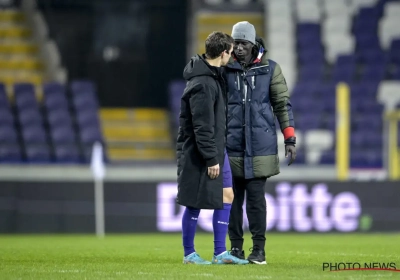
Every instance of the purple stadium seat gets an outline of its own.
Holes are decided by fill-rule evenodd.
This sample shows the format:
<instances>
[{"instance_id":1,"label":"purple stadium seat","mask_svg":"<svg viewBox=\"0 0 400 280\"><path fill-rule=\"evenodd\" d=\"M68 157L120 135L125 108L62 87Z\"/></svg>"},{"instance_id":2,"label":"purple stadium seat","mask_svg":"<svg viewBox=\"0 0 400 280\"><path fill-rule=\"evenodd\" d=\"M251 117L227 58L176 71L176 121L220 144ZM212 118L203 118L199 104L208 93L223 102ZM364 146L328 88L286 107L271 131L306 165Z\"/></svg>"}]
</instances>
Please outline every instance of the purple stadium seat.
<instances>
[{"instance_id":1,"label":"purple stadium seat","mask_svg":"<svg viewBox=\"0 0 400 280\"><path fill-rule=\"evenodd\" d=\"M368 19L377 21L381 15L381 11L380 10L375 8L376 7L363 7L365 8L360 8L358 14L358 19L368 20L366 19Z\"/></svg>"},{"instance_id":2,"label":"purple stadium seat","mask_svg":"<svg viewBox=\"0 0 400 280\"><path fill-rule=\"evenodd\" d=\"M51 82L53 83L47 83L43 85L43 90L45 98L46 97L52 95L60 95L65 96L66 94L66 90L65 86L61 84L56 82Z\"/></svg>"},{"instance_id":3,"label":"purple stadium seat","mask_svg":"<svg viewBox=\"0 0 400 280\"><path fill-rule=\"evenodd\" d=\"M60 109L61 110L55 110L48 112L47 117L48 122L51 128L58 127L56 126L64 125L71 126L72 124L71 115L69 111Z\"/></svg>"},{"instance_id":4,"label":"purple stadium seat","mask_svg":"<svg viewBox=\"0 0 400 280\"><path fill-rule=\"evenodd\" d=\"M49 147L48 145L41 145L29 144L25 146L27 161L31 163L47 163L51 162L51 156L50 152Z\"/></svg>"},{"instance_id":5,"label":"purple stadium seat","mask_svg":"<svg viewBox=\"0 0 400 280\"><path fill-rule=\"evenodd\" d=\"M17 142L18 136L17 138L17 133L14 126L9 124L0 124L0 143L13 143Z\"/></svg>"},{"instance_id":6,"label":"purple stadium seat","mask_svg":"<svg viewBox=\"0 0 400 280\"><path fill-rule=\"evenodd\" d=\"M330 117L325 118L323 125L325 129L330 129L328 130L335 131L336 129L336 119L334 113L329 116Z\"/></svg>"},{"instance_id":7,"label":"purple stadium seat","mask_svg":"<svg viewBox=\"0 0 400 280\"><path fill-rule=\"evenodd\" d=\"M296 152L296 158L295 163L298 164L305 164L305 153L303 149L298 149Z\"/></svg>"},{"instance_id":8,"label":"purple stadium seat","mask_svg":"<svg viewBox=\"0 0 400 280\"><path fill-rule=\"evenodd\" d=\"M73 98L73 103L76 111L91 109L97 109L99 106L97 100L97 98L94 93L83 93L85 94L75 95Z\"/></svg>"},{"instance_id":9,"label":"purple stadium seat","mask_svg":"<svg viewBox=\"0 0 400 280\"><path fill-rule=\"evenodd\" d=\"M298 58L300 65L307 67L311 64L312 65L316 65L319 67L323 67L323 66L325 62L325 57L323 52L315 52L311 49L307 51L298 52Z\"/></svg>"},{"instance_id":10,"label":"purple stadium seat","mask_svg":"<svg viewBox=\"0 0 400 280\"><path fill-rule=\"evenodd\" d=\"M400 39L396 39L392 41L389 53L389 56L390 62L400 65L400 51L399 53L400 45Z\"/></svg>"},{"instance_id":11,"label":"purple stadium seat","mask_svg":"<svg viewBox=\"0 0 400 280\"><path fill-rule=\"evenodd\" d=\"M4 85L2 84L0 84L0 108L6 107L6 108L10 107L9 101L5 91Z\"/></svg>"},{"instance_id":12,"label":"purple stadium seat","mask_svg":"<svg viewBox=\"0 0 400 280\"><path fill-rule=\"evenodd\" d=\"M5 163L15 163L20 162L22 161L22 157L20 145L16 144L0 144L0 162Z\"/></svg>"},{"instance_id":13,"label":"purple stadium seat","mask_svg":"<svg viewBox=\"0 0 400 280\"><path fill-rule=\"evenodd\" d=\"M310 34L303 34L297 36L297 42L296 40L297 46L299 51L303 51L305 50L312 49L316 51L316 52L320 52L324 49L322 44L321 41L320 35Z\"/></svg>"},{"instance_id":14,"label":"purple stadium seat","mask_svg":"<svg viewBox=\"0 0 400 280\"><path fill-rule=\"evenodd\" d=\"M372 134L373 133L380 133L381 135L382 125L382 119L381 114L375 114L365 115L363 114L359 116L354 115L351 121L357 128L357 130L363 131L367 131Z\"/></svg>"},{"instance_id":15,"label":"purple stadium seat","mask_svg":"<svg viewBox=\"0 0 400 280\"><path fill-rule=\"evenodd\" d=\"M64 94L54 93L47 93L49 94L45 95L44 101L44 105L47 111L57 110L61 109L66 110L68 110L68 102L65 95Z\"/></svg>"},{"instance_id":16,"label":"purple stadium seat","mask_svg":"<svg viewBox=\"0 0 400 280\"><path fill-rule=\"evenodd\" d=\"M317 129L322 127L322 121L321 117L313 112L307 111L309 112L296 113L296 120L295 118L296 124L296 128L302 130L304 130Z\"/></svg>"},{"instance_id":17,"label":"purple stadium seat","mask_svg":"<svg viewBox=\"0 0 400 280\"><path fill-rule=\"evenodd\" d=\"M317 90L319 95L325 99L330 100L334 99L336 92L337 83L333 82L335 83L324 83L320 84Z\"/></svg>"},{"instance_id":18,"label":"purple stadium seat","mask_svg":"<svg viewBox=\"0 0 400 280\"><path fill-rule=\"evenodd\" d=\"M0 125L4 124L5 125L11 125L11 127L14 123L14 119L13 115L8 107L0 107Z\"/></svg>"},{"instance_id":19,"label":"purple stadium seat","mask_svg":"<svg viewBox=\"0 0 400 280\"><path fill-rule=\"evenodd\" d=\"M385 64L383 63L381 64L369 64L365 65L361 73L360 80L361 81L373 82L372 81L378 82L384 79L386 72Z\"/></svg>"},{"instance_id":20,"label":"purple stadium seat","mask_svg":"<svg viewBox=\"0 0 400 280\"><path fill-rule=\"evenodd\" d=\"M37 109L32 109L26 108L18 113L18 116L19 122L21 125L22 126L41 125L43 124L43 119L40 113Z\"/></svg>"},{"instance_id":21,"label":"purple stadium seat","mask_svg":"<svg viewBox=\"0 0 400 280\"><path fill-rule=\"evenodd\" d=\"M348 83L354 80L355 79L356 71L356 65L354 64L343 64L345 65L336 64L333 70L332 77L332 81L337 82L335 83L342 82L346 82Z\"/></svg>"},{"instance_id":22,"label":"purple stadium seat","mask_svg":"<svg viewBox=\"0 0 400 280\"><path fill-rule=\"evenodd\" d=\"M324 151L323 153L320 160L320 164L326 165L331 164L335 164L336 159L336 155L334 150Z\"/></svg>"},{"instance_id":23,"label":"purple stadium seat","mask_svg":"<svg viewBox=\"0 0 400 280\"><path fill-rule=\"evenodd\" d=\"M291 99L294 100L302 99L308 96L313 96L317 94L320 85L319 81L305 81L301 82L298 82L294 87L291 95Z\"/></svg>"},{"instance_id":24,"label":"purple stadium seat","mask_svg":"<svg viewBox=\"0 0 400 280\"><path fill-rule=\"evenodd\" d=\"M27 83L18 83L14 85L14 92L16 96L27 92L32 93L36 92L35 91L33 84Z\"/></svg>"},{"instance_id":25,"label":"purple stadium seat","mask_svg":"<svg viewBox=\"0 0 400 280\"><path fill-rule=\"evenodd\" d=\"M76 80L71 82L71 94L74 95L81 94L94 93L96 92L96 88L95 84L91 81L87 80Z\"/></svg>"},{"instance_id":26,"label":"purple stadium seat","mask_svg":"<svg viewBox=\"0 0 400 280\"><path fill-rule=\"evenodd\" d=\"M363 32L358 32L360 33L355 33L356 41L356 48L357 52L363 51L366 50L381 51L381 48L379 40L376 34L365 33Z\"/></svg>"},{"instance_id":27,"label":"purple stadium seat","mask_svg":"<svg viewBox=\"0 0 400 280\"><path fill-rule=\"evenodd\" d=\"M79 163L82 161L78 147L75 145L55 145L54 148L54 153L56 162L61 163Z\"/></svg>"},{"instance_id":28,"label":"purple stadium seat","mask_svg":"<svg viewBox=\"0 0 400 280\"><path fill-rule=\"evenodd\" d=\"M354 98L364 98L366 97L370 99L374 99L376 100L378 85L378 83L374 82L362 82L360 83L356 83L352 84L350 88L351 92L351 97Z\"/></svg>"},{"instance_id":29,"label":"purple stadium seat","mask_svg":"<svg viewBox=\"0 0 400 280\"><path fill-rule=\"evenodd\" d=\"M76 114L76 120L79 127L94 126L100 126L97 110L92 110L88 109L90 110L85 110L77 111Z\"/></svg>"},{"instance_id":30,"label":"purple stadium seat","mask_svg":"<svg viewBox=\"0 0 400 280\"><path fill-rule=\"evenodd\" d=\"M46 143L47 140L46 133L43 126L39 125L34 125L36 126L31 126L23 127L22 130L22 137L24 141L24 143L35 143L33 144L40 143Z\"/></svg>"},{"instance_id":31,"label":"purple stadium seat","mask_svg":"<svg viewBox=\"0 0 400 280\"><path fill-rule=\"evenodd\" d=\"M320 24L314 23L299 23L301 24L297 24L297 34L305 34L303 33L310 34L320 34L321 32Z\"/></svg>"},{"instance_id":32,"label":"purple stadium seat","mask_svg":"<svg viewBox=\"0 0 400 280\"><path fill-rule=\"evenodd\" d=\"M324 66L316 65L317 66L311 65L308 67L301 67L299 76L299 80L304 82L305 81L320 81L324 80L325 70Z\"/></svg>"},{"instance_id":33,"label":"purple stadium seat","mask_svg":"<svg viewBox=\"0 0 400 280\"><path fill-rule=\"evenodd\" d=\"M16 106L18 109L19 110L23 110L27 108L38 108L38 105L34 92L24 91L19 92L21 93L15 94L15 100Z\"/></svg>"},{"instance_id":34,"label":"purple stadium seat","mask_svg":"<svg viewBox=\"0 0 400 280\"><path fill-rule=\"evenodd\" d=\"M396 65L396 66L392 72L391 73L390 78L396 80L400 80L400 64L398 65Z\"/></svg>"},{"instance_id":35,"label":"purple stadium seat","mask_svg":"<svg viewBox=\"0 0 400 280\"><path fill-rule=\"evenodd\" d=\"M383 51L379 51L372 49L366 49L359 52L358 53L358 58L361 63L368 64L376 64L378 65L385 64L387 60L387 57Z\"/></svg>"},{"instance_id":36,"label":"purple stadium seat","mask_svg":"<svg viewBox=\"0 0 400 280\"><path fill-rule=\"evenodd\" d=\"M97 141L101 142L103 141L102 136L102 134L99 127L97 126L89 126L81 128L80 135L80 139L81 143L86 144L92 144L96 142Z\"/></svg>"},{"instance_id":37,"label":"purple stadium seat","mask_svg":"<svg viewBox=\"0 0 400 280\"><path fill-rule=\"evenodd\" d=\"M368 131L354 131L351 136L351 146L354 148L360 148L373 149L373 148L377 149L377 148L381 149L383 141L382 137L382 133L371 133Z\"/></svg>"},{"instance_id":38,"label":"purple stadium seat","mask_svg":"<svg viewBox=\"0 0 400 280\"><path fill-rule=\"evenodd\" d=\"M374 150L366 149L353 149L351 150L350 159L350 166L354 168L381 168L382 166L382 152L378 150L372 151Z\"/></svg>"},{"instance_id":39,"label":"purple stadium seat","mask_svg":"<svg viewBox=\"0 0 400 280\"><path fill-rule=\"evenodd\" d=\"M50 131L50 135L52 142L52 143L57 144L76 143L76 141L77 141L75 132L72 126L64 125L62 126L57 126L51 129Z\"/></svg>"}]
</instances>

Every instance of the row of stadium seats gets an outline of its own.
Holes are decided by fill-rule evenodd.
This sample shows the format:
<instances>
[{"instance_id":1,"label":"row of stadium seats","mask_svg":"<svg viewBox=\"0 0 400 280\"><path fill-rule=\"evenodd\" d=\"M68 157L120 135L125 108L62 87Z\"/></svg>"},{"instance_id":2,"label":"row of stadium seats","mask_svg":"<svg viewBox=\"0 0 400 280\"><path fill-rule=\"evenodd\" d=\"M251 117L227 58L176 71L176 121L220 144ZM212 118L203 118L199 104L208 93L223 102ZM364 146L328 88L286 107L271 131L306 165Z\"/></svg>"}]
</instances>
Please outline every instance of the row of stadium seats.
<instances>
[{"instance_id":1,"label":"row of stadium seats","mask_svg":"<svg viewBox=\"0 0 400 280\"><path fill-rule=\"evenodd\" d=\"M13 95L7 94L6 87L0 84L0 162L14 163L49 163L53 162L62 163L84 163L89 161L93 143L97 141L103 142L101 127L98 117L98 104L95 87L92 82L82 81L73 81L68 88L62 84L54 83L48 83L43 86L43 97L38 99L34 85L26 83L15 84L13 88Z\"/></svg>"}]
</instances>

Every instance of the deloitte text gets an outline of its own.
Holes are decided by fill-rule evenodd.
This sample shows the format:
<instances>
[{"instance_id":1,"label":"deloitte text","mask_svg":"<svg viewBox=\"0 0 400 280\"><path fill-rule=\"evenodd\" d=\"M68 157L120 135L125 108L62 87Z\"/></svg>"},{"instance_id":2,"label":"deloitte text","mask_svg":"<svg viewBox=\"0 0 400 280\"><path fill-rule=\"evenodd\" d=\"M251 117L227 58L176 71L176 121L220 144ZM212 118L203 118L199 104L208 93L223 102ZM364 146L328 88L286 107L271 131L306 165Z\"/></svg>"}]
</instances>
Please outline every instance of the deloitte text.
<instances>
[{"instance_id":1,"label":"deloitte text","mask_svg":"<svg viewBox=\"0 0 400 280\"><path fill-rule=\"evenodd\" d=\"M360 201L356 194L349 192L342 192L335 195L329 193L327 185L322 183L313 185L309 192L306 184L298 184L280 183L276 185L276 196L266 193L265 195L267 203L267 230L308 232L306 231L312 231L325 232L334 230L344 232L350 232L358 229L361 206ZM172 232L181 230L181 220L185 207L177 206L175 200L177 192L177 183L160 183L157 188L157 226L158 230ZM212 218L213 210L202 210L198 220L198 224L203 230L212 232ZM244 227L248 228L248 223L244 206Z\"/></svg>"}]
</instances>

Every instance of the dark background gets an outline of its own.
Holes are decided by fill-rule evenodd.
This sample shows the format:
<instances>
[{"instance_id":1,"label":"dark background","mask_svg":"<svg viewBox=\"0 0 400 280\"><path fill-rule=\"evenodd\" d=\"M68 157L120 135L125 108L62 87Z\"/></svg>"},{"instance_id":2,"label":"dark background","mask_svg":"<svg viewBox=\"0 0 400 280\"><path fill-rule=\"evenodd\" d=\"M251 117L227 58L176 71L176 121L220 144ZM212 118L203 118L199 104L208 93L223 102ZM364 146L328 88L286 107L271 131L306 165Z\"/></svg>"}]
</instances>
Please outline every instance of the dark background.
<instances>
[{"instance_id":1,"label":"dark background","mask_svg":"<svg viewBox=\"0 0 400 280\"><path fill-rule=\"evenodd\" d=\"M46 19L49 28L50 36L58 45L62 59L62 63L68 70L69 80L86 78L94 80L98 87L99 99L102 107L167 107L167 88L170 81L177 78L182 78L182 73L186 58L186 40L187 0L181 0L47 0L38 0L38 5ZM109 48L118 50L118 55L110 59L105 59L104 54Z\"/></svg>"}]
</instances>

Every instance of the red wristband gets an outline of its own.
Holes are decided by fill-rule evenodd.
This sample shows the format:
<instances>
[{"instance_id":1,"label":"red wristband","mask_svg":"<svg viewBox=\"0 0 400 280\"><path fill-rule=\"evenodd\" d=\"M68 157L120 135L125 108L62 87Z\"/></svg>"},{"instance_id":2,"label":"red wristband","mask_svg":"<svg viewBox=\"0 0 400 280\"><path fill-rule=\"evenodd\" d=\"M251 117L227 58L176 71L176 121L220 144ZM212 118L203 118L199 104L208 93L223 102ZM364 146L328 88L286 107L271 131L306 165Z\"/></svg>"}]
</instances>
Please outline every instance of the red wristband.
<instances>
[{"instance_id":1,"label":"red wristband","mask_svg":"<svg viewBox=\"0 0 400 280\"><path fill-rule=\"evenodd\" d=\"M295 137L295 132L294 127L288 127L284 129L283 132L284 138L285 140L291 137Z\"/></svg>"}]
</instances>

